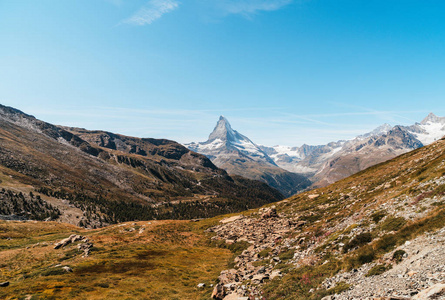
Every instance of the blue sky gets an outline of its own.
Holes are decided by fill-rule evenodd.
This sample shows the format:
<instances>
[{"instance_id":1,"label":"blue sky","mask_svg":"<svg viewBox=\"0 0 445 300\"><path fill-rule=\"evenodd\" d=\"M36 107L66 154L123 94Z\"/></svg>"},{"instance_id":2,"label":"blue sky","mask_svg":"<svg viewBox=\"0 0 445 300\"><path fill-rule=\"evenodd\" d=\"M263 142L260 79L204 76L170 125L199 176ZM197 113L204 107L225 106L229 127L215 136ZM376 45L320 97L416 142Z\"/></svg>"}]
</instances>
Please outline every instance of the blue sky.
<instances>
[{"instance_id":1,"label":"blue sky","mask_svg":"<svg viewBox=\"0 0 445 300\"><path fill-rule=\"evenodd\" d=\"M409 124L419 121L431 111L441 116L445 116L445 1L419 0L379 0L367 1L345 0L91 0L0 0L0 103L18 108L48 122L91 129L102 129L134 136L164 138L185 142L205 140L221 114L226 116L234 128L259 144L272 145L281 144L295 146L305 143L318 144L352 137L371 130L382 123Z\"/></svg>"}]
</instances>

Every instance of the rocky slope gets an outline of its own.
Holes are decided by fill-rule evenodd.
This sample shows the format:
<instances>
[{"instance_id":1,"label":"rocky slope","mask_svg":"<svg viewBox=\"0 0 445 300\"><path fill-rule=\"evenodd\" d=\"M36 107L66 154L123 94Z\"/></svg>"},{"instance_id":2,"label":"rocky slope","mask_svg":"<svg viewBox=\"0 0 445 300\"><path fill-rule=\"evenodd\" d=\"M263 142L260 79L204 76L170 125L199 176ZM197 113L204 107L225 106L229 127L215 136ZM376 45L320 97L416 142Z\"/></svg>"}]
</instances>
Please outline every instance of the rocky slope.
<instances>
[{"instance_id":1,"label":"rocky slope","mask_svg":"<svg viewBox=\"0 0 445 300\"><path fill-rule=\"evenodd\" d=\"M0 186L15 193L22 193L26 195L32 192L61 210L63 220L91 227L122 221L139 219L188 218L207 217L226 212L239 211L282 199L282 194L263 183L235 176L229 176L225 171L218 168L205 156L195 153L175 142L167 140L134 138L106 132L56 126L36 119L31 116L10 107L0 106ZM73 218L68 218L66 214L71 214Z\"/></svg>"},{"instance_id":2,"label":"rocky slope","mask_svg":"<svg viewBox=\"0 0 445 300\"><path fill-rule=\"evenodd\" d=\"M307 178L301 175L287 171L277 166L273 160L257 145L245 136L232 129L227 119L221 116L216 126L206 142L185 144L189 149L205 155L212 160L215 165L225 170L230 174L239 175L248 178L265 182L272 187L276 188L286 196L290 196L307 187L310 183Z\"/></svg>"},{"instance_id":3,"label":"rocky slope","mask_svg":"<svg viewBox=\"0 0 445 300\"><path fill-rule=\"evenodd\" d=\"M418 299L439 299L444 292L443 256L445 217L445 140L440 140L432 144L397 157L385 163L374 166L326 187L297 195L268 207L221 220L220 224L209 229L214 235L213 239L227 244L246 243L246 249L235 258L233 268L222 271L219 278L220 284L214 288L213 299L261 299L403 299L411 297Z\"/></svg>"}]
</instances>

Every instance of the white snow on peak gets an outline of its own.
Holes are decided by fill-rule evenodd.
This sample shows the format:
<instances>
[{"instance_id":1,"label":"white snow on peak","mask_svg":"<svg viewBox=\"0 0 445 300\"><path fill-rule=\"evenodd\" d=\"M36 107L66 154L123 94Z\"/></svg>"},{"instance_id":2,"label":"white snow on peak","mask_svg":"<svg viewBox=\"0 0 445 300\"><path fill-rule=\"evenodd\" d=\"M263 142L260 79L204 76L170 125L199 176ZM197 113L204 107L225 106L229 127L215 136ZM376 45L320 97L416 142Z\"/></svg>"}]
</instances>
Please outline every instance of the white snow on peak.
<instances>
[{"instance_id":1,"label":"white snow on peak","mask_svg":"<svg viewBox=\"0 0 445 300\"><path fill-rule=\"evenodd\" d=\"M421 121L421 123L417 123L414 125L406 127L407 131L414 135L417 139L425 145L431 144L435 141L440 139L445 136L445 117L438 117L431 112L426 118Z\"/></svg>"},{"instance_id":2,"label":"white snow on peak","mask_svg":"<svg viewBox=\"0 0 445 300\"><path fill-rule=\"evenodd\" d=\"M413 135L420 141L425 145L431 144L435 141L440 139L445 136L445 124L439 123L428 122L425 124L421 124L417 126L421 128L421 133L412 132Z\"/></svg>"},{"instance_id":3,"label":"white snow on peak","mask_svg":"<svg viewBox=\"0 0 445 300\"><path fill-rule=\"evenodd\" d=\"M420 124L423 125L427 125L429 123L439 123L445 125L445 117L439 117L435 115L435 114L431 112L426 118L422 120Z\"/></svg>"},{"instance_id":4,"label":"white snow on peak","mask_svg":"<svg viewBox=\"0 0 445 300\"><path fill-rule=\"evenodd\" d=\"M281 145L276 145L278 146L271 147L277 152L269 156L273 158L280 156L281 155L287 155L291 157L302 159L300 152L298 151L299 149L298 147L294 147Z\"/></svg>"},{"instance_id":5,"label":"white snow on peak","mask_svg":"<svg viewBox=\"0 0 445 300\"><path fill-rule=\"evenodd\" d=\"M224 116L221 115L214 129L206 142L189 144L188 146L193 150L206 155L218 155L219 152L238 150L240 152L253 158L265 159L266 160L273 163L273 161L253 142L250 139L233 129L228 121Z\"/></svg>"},{"instance_id":6,"label":"white snow on peak","mask_svg":"<svg viewBox=\"0 0 445 300\"><path fill-rule=\"evenodd\" d=\"M370 132L367 133L362 135L357 136L356 139L360 139L359 140L375 136L380 136L388 133L388 132L394 127L389 124L385 123L385 124L379 126Z\"/></svg>"},{"instance_id":7,"label":"white snow on peak","mask_svg":"<svg viewBox=\"0 0 445 300\"><path fill-rule=\"evenodd\" d=\"M215 139L209 143L202 143L198 145L198 148L201 150L214 150L219 148L223 146L224 144L224 143L221 139L217 138L218 139Z\"/></svg>"}]
</instances>

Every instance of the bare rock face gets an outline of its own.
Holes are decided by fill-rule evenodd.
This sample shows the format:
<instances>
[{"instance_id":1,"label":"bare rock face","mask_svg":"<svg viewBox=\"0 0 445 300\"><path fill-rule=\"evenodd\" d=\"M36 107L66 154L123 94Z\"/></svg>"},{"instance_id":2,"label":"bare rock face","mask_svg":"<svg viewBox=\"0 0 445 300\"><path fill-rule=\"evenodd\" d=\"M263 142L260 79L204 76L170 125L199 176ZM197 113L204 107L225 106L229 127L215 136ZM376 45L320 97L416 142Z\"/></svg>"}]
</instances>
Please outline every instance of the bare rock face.
<instances>
[{"instance_id":1,"label":"bare rock face","mask_svg":"<svg viewBox=\"0 0 445 300\"><path fill-rule=\"evenodd\" d=\"M73 243L77 241L83 240L85 238L82 236L73 234L69 237L65 239L64 239L59 242L55 244L54 249L57 249L62 248L71 243Z\"/></svg>"},{"instance_id":2,"label":"bare rock face","mask_svg":"<svg viewBox=\"0 0 445 300\"><path fill-rule=\"evenodd\" d=\"M83 252L83 257L88 257L90 253L92 246L93 248L93 243L87 242L83 243L78 245L78 250L82 252Z\"/></svg>"},{"instance_id":3,"label":"bare rock face","mask_svg":"<svg viewBox=\"0 0 445 300\"><path fill-rule=\"evenodd\" d=\"M223 300L226 294L224 286L221 284L217 284L214 288L212 293L211 298L217 300Z\"/></svg>"},{"instance_id":4,"label":"bare rock face","mask_svg":"<svg viewBox=\"0 0 445 300\"><path fill-rule=\"evenodd\" d=\"M436 284L427 289L422 291L418 294L413 297L412 299L441 299L445 294L445 284L441 283L437 284Z\"/></svg>"}]
</instances>

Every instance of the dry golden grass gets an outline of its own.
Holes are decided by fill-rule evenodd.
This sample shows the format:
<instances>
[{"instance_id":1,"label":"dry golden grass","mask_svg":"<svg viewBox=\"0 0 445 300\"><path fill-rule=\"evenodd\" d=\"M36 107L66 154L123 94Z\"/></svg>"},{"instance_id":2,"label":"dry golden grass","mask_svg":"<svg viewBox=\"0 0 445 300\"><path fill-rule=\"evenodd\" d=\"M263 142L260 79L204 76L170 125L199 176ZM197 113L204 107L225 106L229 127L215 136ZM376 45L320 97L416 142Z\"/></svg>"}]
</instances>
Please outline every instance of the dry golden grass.
<instances>
[{"instance_id":1,"label":"dry golden grass","mask_svg":"<svg viewBox=\"0 0 445 300\"><path fill-rule=\"evenodd\" d=\"M0 299L23 299L27 297L35 299L208 299L212 289L209 284L214 284L219 272L226 267L232 255L231 251L210 246L203 229L216 220L207 220L202 222L176 221L160 221L128 223L92 231L88 231L69 225L52 222L0 222L0 262L0 281L10 281L10 286L0 289ZM58 250L53 249L53 243L73 233L81 234L88 237L95 245L89 258L82 258L81 253L77 251L77 243ZM69 266L73 269L72 273L61 271L61 266ZM205 283L206 287L202 289L197 288L197 283ZM139 233L140 228L146 228L143 232Z\"/></svg>"}]
</instances>

